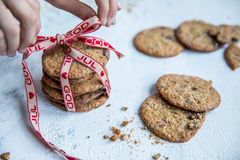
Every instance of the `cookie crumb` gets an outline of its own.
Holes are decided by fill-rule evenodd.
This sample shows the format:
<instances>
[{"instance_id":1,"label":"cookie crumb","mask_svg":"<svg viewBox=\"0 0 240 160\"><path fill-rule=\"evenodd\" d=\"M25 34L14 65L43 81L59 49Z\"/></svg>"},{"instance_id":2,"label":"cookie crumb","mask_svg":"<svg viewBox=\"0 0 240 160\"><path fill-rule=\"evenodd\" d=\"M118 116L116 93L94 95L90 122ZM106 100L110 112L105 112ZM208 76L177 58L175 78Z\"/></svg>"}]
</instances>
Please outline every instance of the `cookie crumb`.
<instances>
[{"instance_id":1,"label":"cookie crumb","mask_svg":"<svg viewBox=\"0 0 240 160\"><path fill-rule=\"evenodd\" d=\"M7 152L0 155L0 157L1 159L5 160L9 160L10 158L10 152Z\"/></svg>"},{"instance_id":2,"label":"cookie crumb","mask_svg":"<svg viewBox=\"0 0 240 160\"><path fill-rule=\"evenodd\" d=\"M104 135L103 138L105 139L109 139L109 136L108 135Z\"/></svg>"},{"instance_id":3,"label":"cookie crumb","mask_svg":"<svg viewBox=\"0 0 240 160\"><path fill-rule=\"evenodd\" d=\"M123 141L127 140L127 138L126 134L122 134L120 138L121 138L122 142Z\"/></svg>"},{"instance_id":4,"label":"cookie crumb","mask_svg":"<svg viewBox=\"0 0 240 160\"><path fill-rule=\"evenodd\" d=\"M146 126L142 126L141 129L143 130L147 130L147 127Z\"/></svg>"},{"instance_id":5,"label":"cookie crumb","mask_svg":"<svg viewBox=\"0 0 240 160\"><path fill-rule=\"evenodd\" d=\"M111 141L115 141L119 138L119 134L115 134L109 138Z\"/></svg>"},{"instance_id":6,"label":"cookie crumb","mask_svg":"<svg viewBox=\"0 0 240 160\"><path fill-rule=\"evenodd\" d=\"M121 123L121 127L123 127L127 126L130 122L131 121L124 121Z\"/></svg>"},{"instance_id":7,"label":"cookie crumb","mask_svg":"<svg viewBox=\"0 0 240 160\"><path fill-rule=\"evenodd\" d=\"M155 140L155 144L161 144L162 145L164 143L159 140Z\"/></svg>"},{"instance_id":8,"label":"cookie crumb","mask_svg":"<svg viewBox=\"0 0 240 160\"><path fill-rule=\"evenodd\" d=\"M114 134L120 135L121 131L121 130L116 127L112 127L112 130Z\"/></svg>"},{"instance_id":9,"label":"cookie crumb","mask_svg":"<svg viewBox=\"0 0 240 160\"><path fill-rule=\"evenodd\" d=\"M138 140L134 140L134 143L135 145L140 143L140 141Z\"/></svg>"},{"instance_id":10,"label":"cookie crumb","mask_svg":"<svg viewBox=\"0 0 240 160\"><path fill-rule=\"evenodd\" d=\"M156 154L153 156L152 157L153 160L160 160L161 155L160 154L159 152L158 154Z\"/></svg>"},{"instance_id":11,"label":"cookie crumb","mask_svg":"<svg viewBox=\"0 0 240 160\"><path fill-rule=\"evenodd\" d=\"M111 106L111 104L107 104L106 106L107 108Z\"/></svg>"},{"instance_id":12,"label":"cookie crumb","mask_svg":"<svg viewBox=\"0 0 240 160\"><path fill-rule=\"evenodd\" d=\"M128 107L122 107L121 110L123 111L127 111L128 109Z\"/></svg>"}]
</instances>

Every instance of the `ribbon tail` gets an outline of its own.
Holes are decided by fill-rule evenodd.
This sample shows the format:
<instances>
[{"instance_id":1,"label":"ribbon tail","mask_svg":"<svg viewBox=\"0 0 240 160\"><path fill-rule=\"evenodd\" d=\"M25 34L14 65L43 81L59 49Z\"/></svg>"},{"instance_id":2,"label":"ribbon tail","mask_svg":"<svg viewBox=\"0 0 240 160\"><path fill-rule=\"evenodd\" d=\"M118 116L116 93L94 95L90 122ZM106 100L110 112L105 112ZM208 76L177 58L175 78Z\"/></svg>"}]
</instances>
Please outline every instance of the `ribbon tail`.
<instances>
[{"instance_id":1,"label":"ribbon tail","mask_svg":"<svg viewBox=\"0 0 240 160\"><path fill-rule=\"evenodd\" d=\"M50 39L48 39L43 41L42 41L38 43L36 43L36 44L29 47L28 47L24 53L24 59L26 59L28 57L34 52L40 51L51 47L55 45L56 43Z\"/></svg>"},{"instance_id":2,"label":"ribbon tail","mask_svg":"<svg viewBox=\"0 0 240 160\"><path fill-rule=\"evenodd\" d=\"M118 58L119 59L123 58L125 55L124 56L121 52L117 51L114 51Z\"/></svg>"},{"instance_id":3,"label":"ribbon tail","mask_svg":"<svg viewBox=\"0 0 240 160\"><path fill-rule=\"evenodd\" d=\"M103 39L91 36L79 36L81 37L76 38L84 44L89 46L101 48L107 49L112 51L116 54L119 59L123 57L124 55L120 52L116 50L113 46L104 40Z\"/></svg>"}]
</instances>

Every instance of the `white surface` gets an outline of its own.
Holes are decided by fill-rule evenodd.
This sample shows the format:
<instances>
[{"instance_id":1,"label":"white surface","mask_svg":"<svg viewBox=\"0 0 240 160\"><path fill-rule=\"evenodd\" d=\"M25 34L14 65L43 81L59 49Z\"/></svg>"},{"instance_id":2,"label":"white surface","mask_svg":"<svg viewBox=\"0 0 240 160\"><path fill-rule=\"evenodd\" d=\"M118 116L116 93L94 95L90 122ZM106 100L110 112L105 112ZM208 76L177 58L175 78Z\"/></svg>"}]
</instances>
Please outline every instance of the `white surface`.
<instances>
[{"instance_id":1,"label":"white surface","mask_svg":"<svg viewBox=\"0 0 240 160\"><path fill-rule=\"evenodd\" d=\"M195 18L205 20L217 24L225 23L240 24L240 0L201 0L197 1L189 0L126 0L121 2L124 9L119 13L117 24L110 29L102 29L93 34L107 40L126 55L122 60L118 61L116 57L112 54L108 67L112 88L112 95L107 103L113 105L109 108L103 107L87 113L77 114L64 112L52 106L42 94L39 81L41 77L41 53L37 53L29 59L29 65L36 81L39 94L41 129L46 138L71 154L86 160L146 160L150 160L152 155L159 152L173 160L240 160L240 105L240 70L232 72L225 62L223 56L223 48L211 54L202 54L185 51L177 57L165 59L159 59L146 56L136 51L132 44L132 39L137 32L146 28L161 25L176 27L181 21ZM152 145L148 137L148 132L141 130L141 122L136 114L140 105L145 98L155 92L154 85L158 78L165 73L178 73L199 76L213 81L215 87L221 95L222 99L220 107L209 113L203 126L196 136L188 142L183 144L177 144L166 142L162 145ZM29 130L26 124L25 105L25 93L21 68L21 56L13 58L0 58L0 86L1 90L0 99L0 152L10 151L13 160L27 160L31 159L38 160L53 160L62 158L45 148ZM79 23L78 19L62 11L57 10L43 2L42 9L42 35L54 35L58 33L64 33ZM134 116L134 122L129 125L128 129L135 128L132 140L141 139L141 143L132 149L129 144L120 141L112 143L102 139L103 134L111 134L109 127L120 123L125 118L129 119ZM129 107L128 112L123 112L119 109L125 105ZM130 6L133 13L128 12Z\"/></svg>"}]
</instances>

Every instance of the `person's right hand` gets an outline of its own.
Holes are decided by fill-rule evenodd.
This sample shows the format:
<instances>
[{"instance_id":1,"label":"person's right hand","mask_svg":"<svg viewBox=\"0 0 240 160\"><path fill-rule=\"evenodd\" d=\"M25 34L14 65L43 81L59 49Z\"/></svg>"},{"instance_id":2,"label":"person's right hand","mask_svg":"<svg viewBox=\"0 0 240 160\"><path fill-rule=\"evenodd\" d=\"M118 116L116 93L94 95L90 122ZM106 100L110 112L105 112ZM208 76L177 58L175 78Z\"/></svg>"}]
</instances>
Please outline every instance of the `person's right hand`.
<instances>
[{"instance_id":1,"label":"person's right hand","mask_svg":"<svg viewBox=\"0 0 240 160\"><path fill-rule=\"evenodd\" d=\"M39 32L40 28L40 5L38 0L21 0L21 2L17 2L16 0L0 0L0 55L16 56L15 55L17 50L20 52L24 52L27 47L35 40L35 38Z\"/></svg>"},{"instance_id":2,"label":"person's right hand","mask_svg":"<svg viewBox=\"0 0 240 160\"><path fill-rule=\"evenodd\" d=\"M71 13L80 18L84 20L93 16L96 15L99 17L101 22L103 26L107 26L108 27L116 23L116 18L117 10L118 12L121 8L119 3L118 0L95 0L98 7L97 14L96 13L91 7L84 3L78 0L46 0L54 6L61 9Z\"/></svg>"}]
</instances>

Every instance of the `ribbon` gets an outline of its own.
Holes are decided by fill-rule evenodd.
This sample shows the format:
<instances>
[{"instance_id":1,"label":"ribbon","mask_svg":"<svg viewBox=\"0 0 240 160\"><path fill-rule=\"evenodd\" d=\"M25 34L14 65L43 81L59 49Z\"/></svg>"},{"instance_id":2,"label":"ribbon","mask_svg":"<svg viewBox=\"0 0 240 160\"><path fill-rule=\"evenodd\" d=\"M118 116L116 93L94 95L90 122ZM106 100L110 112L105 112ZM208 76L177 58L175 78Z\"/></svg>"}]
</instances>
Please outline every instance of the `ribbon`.
<instances>
[{"instance_id":1,"label":"ribbon","mask_svg":"<svg viewBox=\"0 0 240 160\"><path fill-rule=\"evenodd\" d=\"M77 112L73 98L73 94L69 80L69 74L72 63L74 60L93 70L99 77L106 90L107 95L109 96L111 88L107 73L104 66L103 66L98 62L79 50L71 46L70 43L74 41L79 41L86 45L99 48L111 50L116 54L118 58L121 58L123 55L107 42L104 40L96 37L88 36L82 36L84 35L93 32L97 30L101 27L101 23L98 18L99 17L94 16L94 17L87 19L65 34L58 34L54 37L50 36L37 36L36 42L32 45L27 48L23 55L22 62L22 68L25 81L25 87L27 98L28 116L32 127L37 136L51 149L55 151L61 155L64 159L71 160L81 160L78 158L76 158L69 155L64 151L45 139L42 135L40 129L40 123L39 119L40 115L38 108L38 103L37 99L36 90L32 76L26 62L26 60L32 53L43 50L48 49L57 45L63 45L65 56L62 65L59 77L61 82L62 94L64 98L64 103L67 111Z\"/></svg>"}]
</instances>

